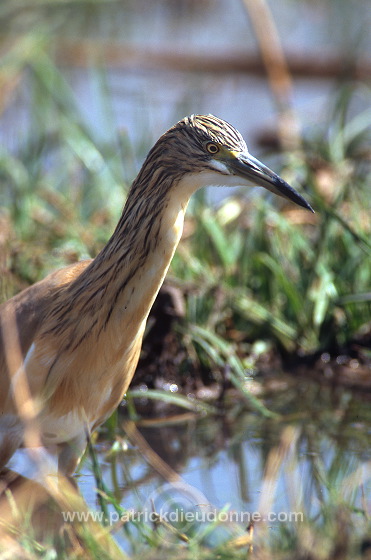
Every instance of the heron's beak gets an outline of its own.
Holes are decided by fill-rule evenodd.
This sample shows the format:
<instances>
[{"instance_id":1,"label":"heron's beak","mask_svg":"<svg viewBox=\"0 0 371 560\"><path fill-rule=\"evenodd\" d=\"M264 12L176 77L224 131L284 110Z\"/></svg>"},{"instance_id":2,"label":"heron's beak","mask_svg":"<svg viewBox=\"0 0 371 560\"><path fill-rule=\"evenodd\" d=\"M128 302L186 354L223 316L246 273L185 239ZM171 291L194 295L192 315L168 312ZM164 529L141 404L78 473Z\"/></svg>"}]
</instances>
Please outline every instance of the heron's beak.
<instances>
[{"instance_id":1,"label":"heron's beak","mask_svg":"<svg viewBox=\"0 0 371 560\"><path fill-rule=\"evenodd\" d=\"M242 153L234 153L234 157L229 163L229 168L232 173L247 179L253 184L263 187L275 194L290 200L299 205L313 212L314 211L307 201L287 183L271 170L247 152Z\"/></svg>"}]
</instances>

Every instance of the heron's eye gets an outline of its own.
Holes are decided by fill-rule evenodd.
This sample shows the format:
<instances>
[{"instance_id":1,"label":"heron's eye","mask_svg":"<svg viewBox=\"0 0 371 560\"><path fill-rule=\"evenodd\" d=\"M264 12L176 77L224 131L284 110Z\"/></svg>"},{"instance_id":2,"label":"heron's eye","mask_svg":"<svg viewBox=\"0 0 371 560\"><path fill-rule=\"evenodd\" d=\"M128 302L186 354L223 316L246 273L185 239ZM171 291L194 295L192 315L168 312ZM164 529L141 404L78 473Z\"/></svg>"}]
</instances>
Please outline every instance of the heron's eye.
<instances>
[{"instance_id":1,"label":"heron's eye","mask_svg":"<svg viewBox=\"0 0 371 560\"><path fill-rule=\"evenodd\" d=\"M209 153L214 155L215 154L219 152L219 146L216 144L212 142L208 142L206 145L206 148Z\"/></svg>"}]
</instances>

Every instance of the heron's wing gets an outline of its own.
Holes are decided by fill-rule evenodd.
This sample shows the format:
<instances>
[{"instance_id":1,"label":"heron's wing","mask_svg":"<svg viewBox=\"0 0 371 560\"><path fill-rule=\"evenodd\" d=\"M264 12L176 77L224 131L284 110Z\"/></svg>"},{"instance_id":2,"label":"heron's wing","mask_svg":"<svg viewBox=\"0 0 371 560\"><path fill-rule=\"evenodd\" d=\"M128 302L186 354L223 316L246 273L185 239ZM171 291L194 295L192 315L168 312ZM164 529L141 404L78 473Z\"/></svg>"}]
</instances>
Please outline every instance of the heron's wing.
<instances>
[{"instance_id":1,"label":"heron's wing","mask_svg":"<svg viewBox=\"0 0 371 560\"><path fill-rule=\"evenodd\" d=\"M91 260L75 263L50 274L46 278L27 288L0 306L0 413L12 412L13 406L13 400L10 395L10 376L15 375L23 363L27 369L27 361L33 348L33 343L44 323L44 319L48 315L48 311L61 287L70 283L79 276L86 267L90 264ZM37 382L33 389L37 394L41 392L47 373L47 369L43 364L38 364ZM35 380L29 379L32 385ZM34 376L34 371L29 373Z\"/></svg>"}]
</instances>

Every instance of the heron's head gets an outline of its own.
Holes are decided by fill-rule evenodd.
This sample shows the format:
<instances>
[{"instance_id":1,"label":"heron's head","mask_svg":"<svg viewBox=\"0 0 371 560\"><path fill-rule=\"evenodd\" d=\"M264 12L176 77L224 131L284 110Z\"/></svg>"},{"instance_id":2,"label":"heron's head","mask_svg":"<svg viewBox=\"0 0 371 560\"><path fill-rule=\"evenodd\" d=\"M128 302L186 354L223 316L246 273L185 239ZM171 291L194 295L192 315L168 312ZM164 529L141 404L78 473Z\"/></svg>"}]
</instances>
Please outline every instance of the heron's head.
<instances>
[{"instance_id":1,"label":"heron's head","mask_svg":"<svg viewBox=\"0 0 371 560\"><path fill-rule=\"evenodd\" d=\"M158 143L163 161L167 160L172 167L176 166L177 171L183 185L189 185L195 190L202 186L238 186L251 185L260 186L305 208L313 211L311 207L301 195L275 173L250 154L242 136L232 125L212 115L193 115L183 119L162 136Z\"/></svg>"}]
</instances>

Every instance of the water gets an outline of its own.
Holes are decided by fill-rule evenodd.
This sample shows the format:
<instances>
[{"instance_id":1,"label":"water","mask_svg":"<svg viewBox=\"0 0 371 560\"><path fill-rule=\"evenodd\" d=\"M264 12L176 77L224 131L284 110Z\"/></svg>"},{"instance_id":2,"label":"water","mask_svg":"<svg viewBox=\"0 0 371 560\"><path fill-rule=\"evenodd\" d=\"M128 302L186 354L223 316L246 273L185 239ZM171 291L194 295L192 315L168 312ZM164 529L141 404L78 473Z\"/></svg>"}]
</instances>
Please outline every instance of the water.
<instances>
[{"instance_id":1,"label":"water","mask_svg":"<svg viewBox=\"0 0 371 560\"><path fill-rule=\"evenodd\" d=\"M220 514L222 519L219 527L208 536L207 542L219 542L245 528L251 520L266 519L271 530L278 532L281 524L303 523L311 519L321 520L321 512L333 503L334 497L361 509L371 500L371 423L369 400L364 395L303 380L297 381L282 374L284 390L273 391L268 402L272 409L283 415L280 420L268 420L251 411L237 395L233 395L232 403L214 416L198 417L187 412L168 416L151 411L152 421L142 419L145 428L138 422L139 438L131 436L130 442L124 430L120 433L121 451L112 454L110 442L105 441L103 433L97 448L104 481L122 506L139 519L143 514L148 527L152 527L150 517L153 508L167 520L171 511L176 525L184 532L192 533L192 525L181 518L181 512L190 511L198 532ZM80 488L91 510L98 509L94 478L88 460L78 479ZM126 427L128 420L125 408L121 410L119 423ZM117 533L118 541L127 548L127 534ZM117 514L111 506L109 511L113 521L117 521Z\"/></svg>"},{"instance_id":2,"label":"water","mask_svg":"<svg viewBox=\"0 0 371 560\"><path fill-rule=\"evenodd\" d=\"M215 414L201 415L189 411L170 409L155 401L136 400L136 408L141 417L132 423L126 406L119 407L118 426L113 440L103 428L95 447L106 491L112 494L121 511L109 504L105 515L100 506L90 456L86 457L76 481L94 520L107 521L111 528L121 519L130 521L115 531L115 538L125 550L137 552L147 544L144 535L153 535L155 519L161 518L161 524L157 531L160 541L180 543L179 538L165 526L168 522L181 533L196 538L204 544L212 546L229 538L243 535L252 521L257 531L265 521L271 535L281 536L283 527L290 531L311 522L320 532L328 519L337 514L337 505L342 504L353 512L353 536L363 537L365 529L365 513L371 507L371 418L370 395L360 390L350 391L338 386L311 381L312 372L308 370L305 376L286 375L282 372L271 373L271 380L261 381L266 405L280 416L274 419L268 419L252 411L237 392L230 390ZM12 459L11 466L23 474L31 475L24 452Z\"/></svg>"},{"instance_id":3,"label":"water","mask_svg":"<svg viewBox=\"0 0 371 560\"><path fill-rule=\"evenodd\" d=\"M112 139L113 129L125 131L130 139L139 164L147 151L160 134L188 113L213 113L229 121L238 127L253 151L258 149L257 133L276 129L276 108L266 79L232 73L218 74L169 71L163 68L142 68L123 60L121 64L104 66L98 73L94 65L81 66L77 59L73 64L70 59L60 68L72 89L75 101L88 126L99 136ZM27 14L29 19L20 18L17 29L44 29L41 22L54 31L53 44L60 38L66 40L101 41L150 52L186 53L209 56L256 52L257 48L253 31L242 2L238 0L191 2L143 2L105 3L101 6L82 6L79 10L68 7L46 11L38 19L36 10ZM270 5L285 52L316 58L335 53L345 60L350 56L361 58L370 52L371 42L368 23L369 9L367 0L343 3L340 11L337 2L312 3L281 0ZM296 78L294 82L292 103L303 129L313 128L327 120L331 97L338 87L330 80ZM0 135L4 146L17 146L28 133L27 107L32 93L25 75L21 87L16 89L1 116ZM364 105L360 95L359 104Z\"/></svg>"}]
</instances>

